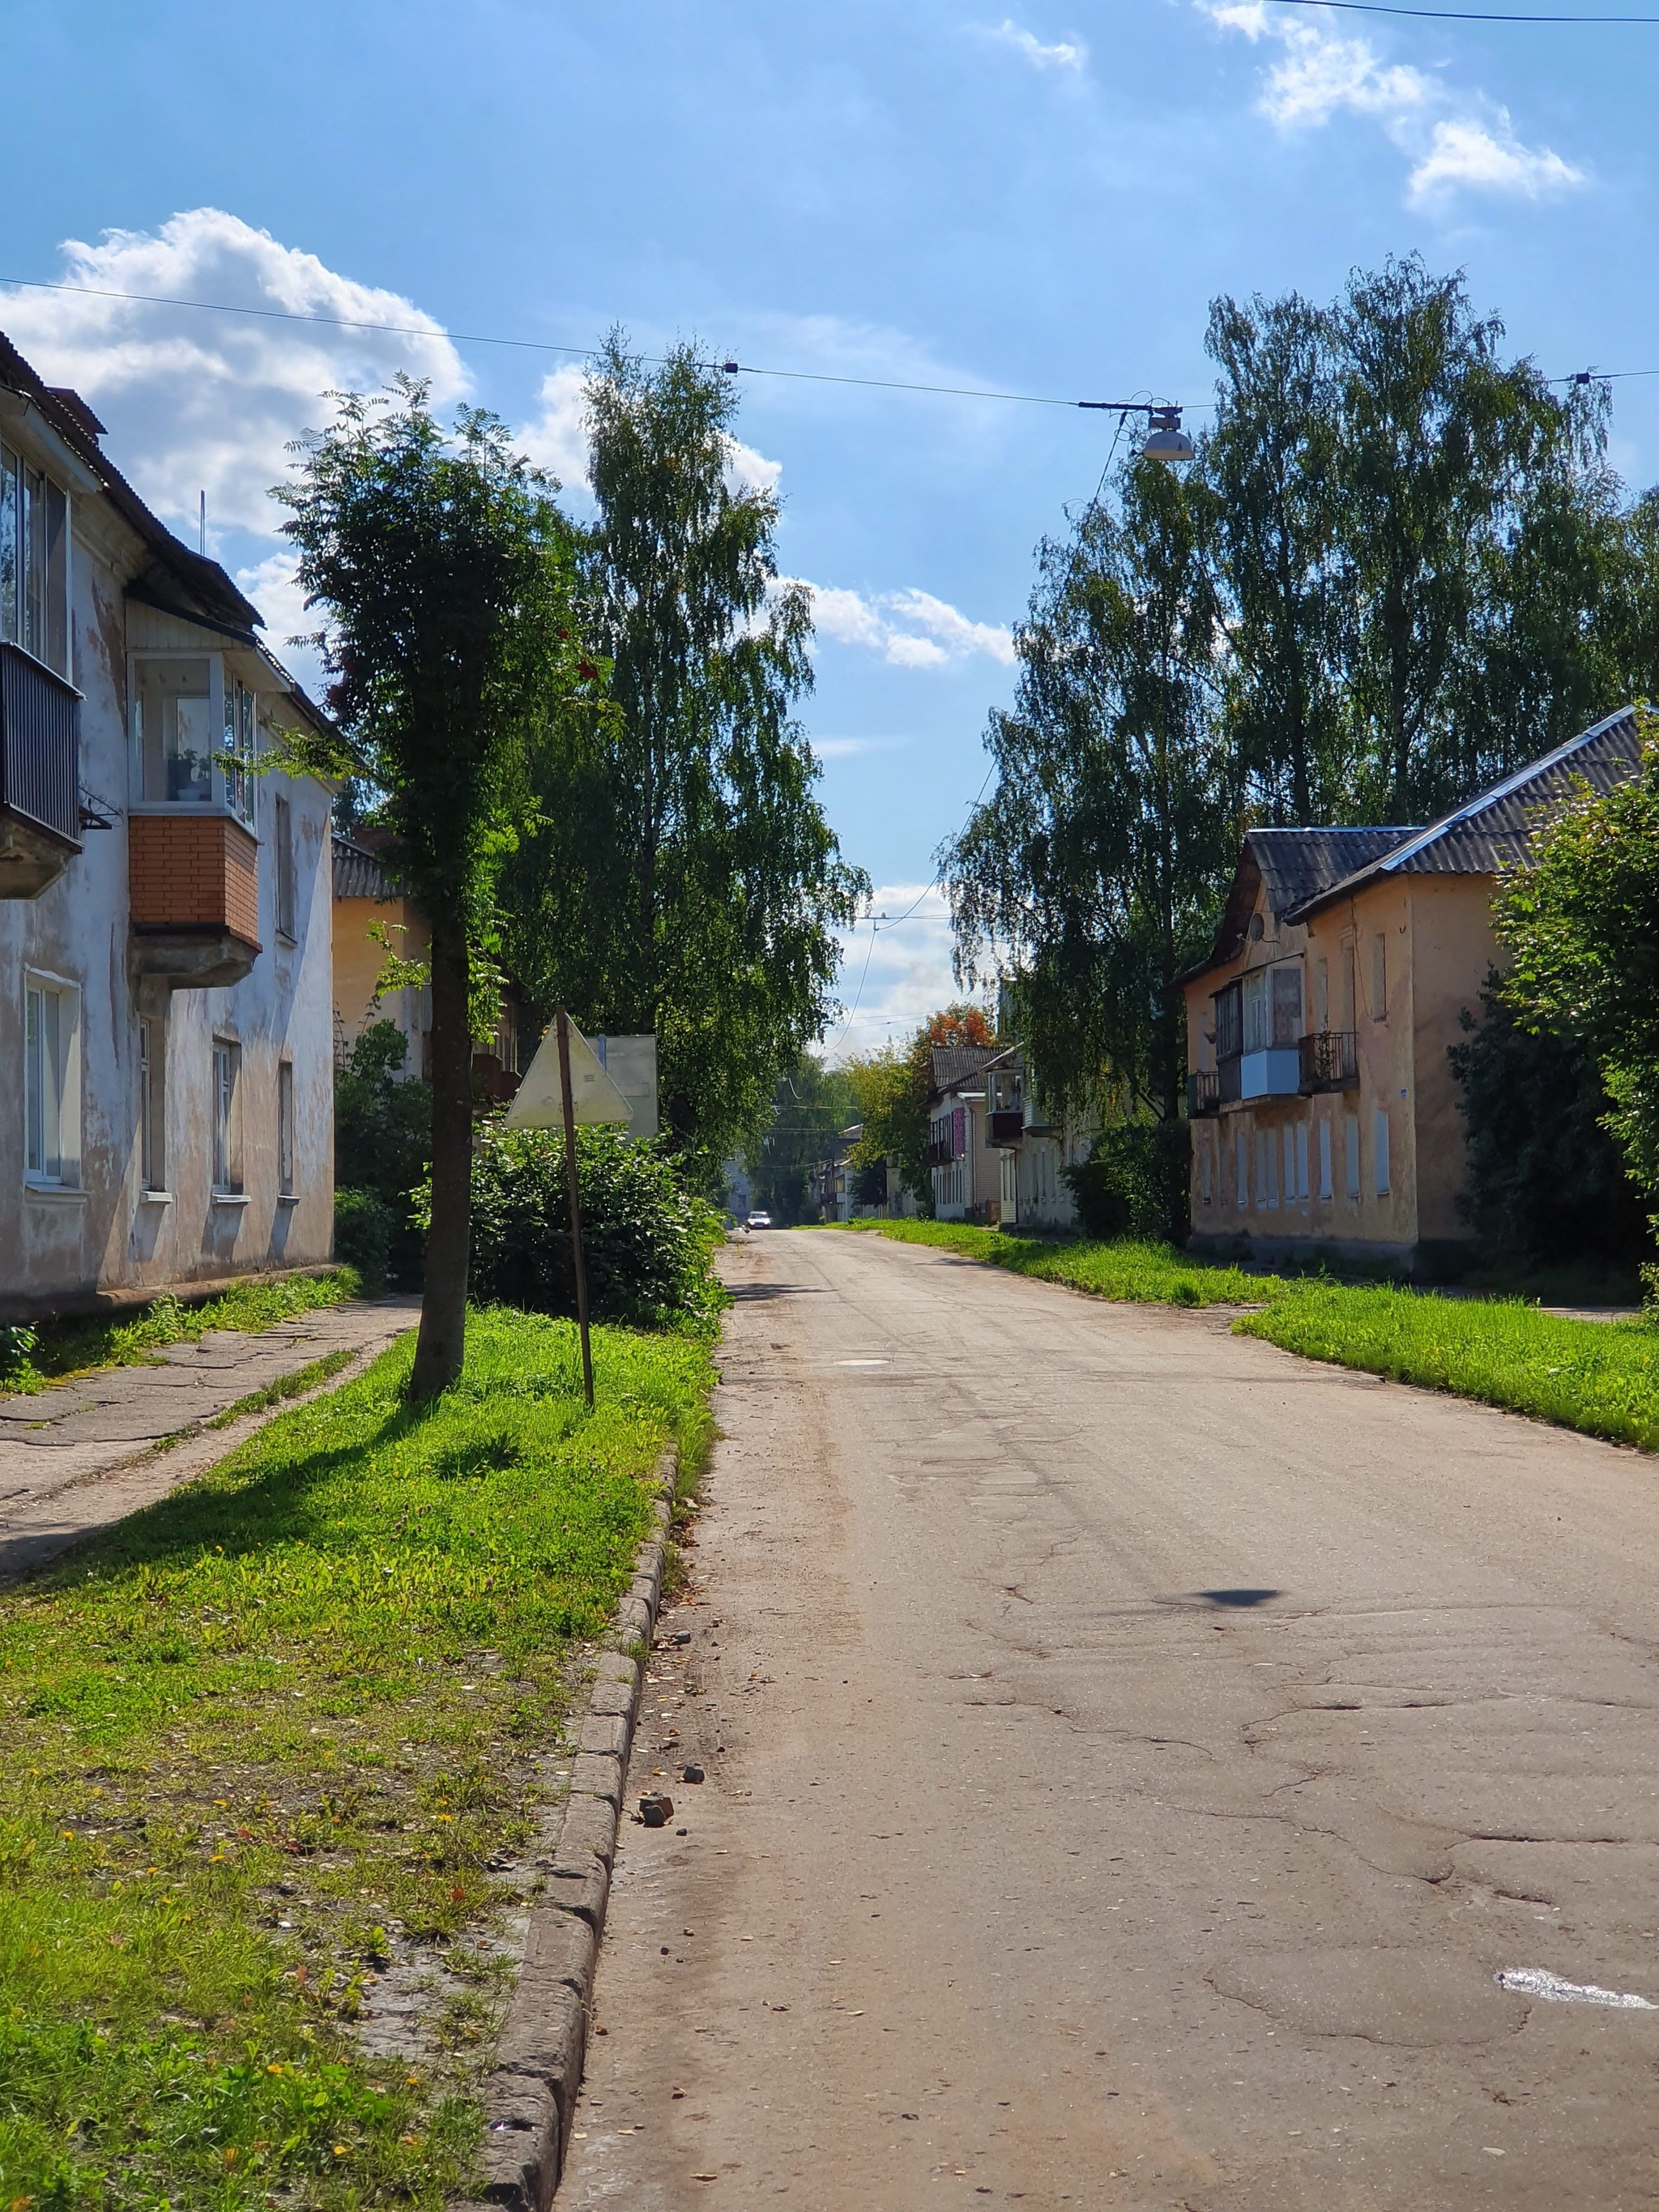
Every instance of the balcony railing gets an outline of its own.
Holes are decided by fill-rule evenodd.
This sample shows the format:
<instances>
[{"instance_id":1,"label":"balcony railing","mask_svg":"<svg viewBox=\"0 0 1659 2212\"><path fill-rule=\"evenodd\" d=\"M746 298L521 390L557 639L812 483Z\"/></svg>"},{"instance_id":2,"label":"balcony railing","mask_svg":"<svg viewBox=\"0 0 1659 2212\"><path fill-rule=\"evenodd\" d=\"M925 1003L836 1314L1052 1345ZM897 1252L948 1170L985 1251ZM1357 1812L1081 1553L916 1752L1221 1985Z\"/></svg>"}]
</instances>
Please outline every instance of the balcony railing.
<instances>
[{"instance_id":1,"label":"balcony railing","mask_svg":"<svg viewBox=\"0 0 1659 2212\"><path fill-rule=\"evenodd\" d=\"M1221 1073L1218 1069L1195 1071L1188 1073L1187 1079L1187 1105L1188 1118L1193 1119L1212 1117L1218 1114L1221 1102Z\"/></svg>"},{"instance_id":2,"label":"balcony railing","mask_svg":"<svg viewBox=\"0 0 1659 2212\"><path fill-rule=\"evenodd\" d=\"M945 1168L952 1164L955 1156L951 1139L930 1141L926 1149L925 1162L928 1168Z\"/></svg>"},{"instance_id":3,"label":"balcony railing","mask_svg":"<svg viewBox=\"0 0 1659 2212\"><path fill-rule=\"evenodd\" d=\"M1024 1132L1024 1109L1018 1107L993 1110L988 1116L988 1144L994 1148L1011 1148L1021 1143Z\"/></svg>"},{"instance_id":4,"label":"balcony railing","mask_svg":"<svg viewBox=\"0 0 1659 2212\"><path fill-rule=\"evenodd\" d=\"M0 641L0 805L78 847L80 829L78 757L80 697L75 689L16 646Z\"/></svg>"},{"instance_id":5,"label":"balcony railing","mask_svg":"<svg viewBox=\"0 0 1659 2212\"><path fill-rule=\"evenodd\" d=\"M1242 1054L1232 1054L1219 1056L1216 1073L1218 1083L1218 1099L1220 1103L1238 1103L1242 1095Z\"/></svg>"},{"instance_id":6,"label":"balcony railing","mask_svg":"<svg viewBox=\"0 0 1659 2212\"><path fill-rule=\"evenodd\" d=\"M1358 1081L1356 1033L1352 1031L1322 1031L1305 1034L1300 1041L1300 1088L1304 1095L1339 1091L1357 1087Z\"/></svg>"}]
</instances>

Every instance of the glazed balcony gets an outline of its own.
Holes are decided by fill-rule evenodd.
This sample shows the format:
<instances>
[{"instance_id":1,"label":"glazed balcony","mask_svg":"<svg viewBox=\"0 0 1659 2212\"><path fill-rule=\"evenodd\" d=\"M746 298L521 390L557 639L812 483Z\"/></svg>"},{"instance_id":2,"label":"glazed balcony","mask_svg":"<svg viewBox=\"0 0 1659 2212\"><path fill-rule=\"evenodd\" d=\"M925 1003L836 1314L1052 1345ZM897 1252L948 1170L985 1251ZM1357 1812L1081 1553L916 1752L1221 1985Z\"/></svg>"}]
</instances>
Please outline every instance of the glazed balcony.
<instances>
[{"instance_id":1,"label":"glazed balcony","mask_svg":"<svg viewBox=\"0 0 1659 2212\"><path fill-rule=\"evenodd\" d=\"M155 812L132 811L129 817L129 887L133 968L173 989L218 987L240 981L249 973L262 948L258 938L258 843L247 829L227 812L178 809Z\"/></svg>"},{"instance_id":2,"label":"glazed balcony","mask_svg":"<svg viewBox=\"0 0 1659 2212\"><path fill-rule=\"evenodd\" d=\"M80 850L79 762L80 694L72 686L16 645L0 641L0 898L36 898L64 873Z\"/></svg>"}]
</instances>

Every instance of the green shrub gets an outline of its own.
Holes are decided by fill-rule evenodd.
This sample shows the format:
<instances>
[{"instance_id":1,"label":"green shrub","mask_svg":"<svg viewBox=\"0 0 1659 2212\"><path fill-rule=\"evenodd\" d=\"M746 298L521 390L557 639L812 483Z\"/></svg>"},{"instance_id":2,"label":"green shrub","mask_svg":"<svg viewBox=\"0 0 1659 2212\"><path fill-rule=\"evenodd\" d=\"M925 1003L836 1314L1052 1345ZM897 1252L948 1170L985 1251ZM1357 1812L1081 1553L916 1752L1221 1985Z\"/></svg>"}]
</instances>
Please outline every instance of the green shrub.
<instances>
[{"instance_id":1,"label":"green shrub","mask_svg":"<svg viewBox=\"0 0 1659 2212\"><path fill-rule=\"evenodd\" d=\"M1459 1209L1495 1261L1525 1267L1557 1267L1586 1261L1615 1266L1644 1257L1653 1243L1640 1196L1626 1173L1624 1156L1607 1122L1613 1109L1595 1057L1584 1042L1552 1030L1528 1031L1503 995L1501 978L1492 970L1480 991L1480 1018L1463 1012L1464 1040L1448 1048L1468 1133L1465 1182Z\"/></svg>"},{"instance_id":2,"label":"green shrub","mask_svg":"<svg viewBox=\"0 0 1659 2212\"><path fill-rule=\"evenodd\" d=\"M578 1131L577 1164L590 1307L593 1319L639 1326L706 1325L724 1302L709 1263L723 1231L714 1209L684 1191L664 1154L608 1127ZM574 1315L575 1304L562 1135L556 1133L508 1131L497 1123L483 1131L474 1158L471 1294L477 1300L562 1316Z\"/></svg>"},{"instance_id":3,"label":"green shrub","mask_svg":"<svg viewBox=\"0 0 1659 2212\"><path fill-rule=\"evenodd\" d=\"M374 1296L386 1290L390 1278L390 1253L398 1221L393 1209L376 1191L342 1187L335 1194L334 1243L336 1259L354 1267L361 1277L364 1290Z\"/></svg>"},{"instance_id":4,"label":"green shrub","mask_svg":"<svg viewBox=\"0 0 1659 2212\"><path fill-rule=\"evenodd\" d=\"M402 1289L420 1288L424 1238L413 1195L427 1177L430 1162L431 1094L427 1083L403 1076L408 1042L395 1023L385 1019L368 1026L351 1048L336 1078L336 1181L338 1190L374 1194L386 1207L386 1243L381 1281ZM360 1265L356 1251L340 1246L340 1256ZM339 1199L337 1195L337 1242L340 1221Z\"/></svg>"},{"instance_id":5,"label":"green shrub","mask_svg":"<svg viewBox=\"0 0 1659 2212\"><path fill-rule=\"evenodd\" d=\"M36 1332L25 1324L0 1325L0 1388L13 1388L31 1369L31 1355L37 1343Z\"/></svg>"},{"instance_id":6,"label":"green shrub","mask_svg":"<svg viewBox=\"0 0 1659 2212\"><path fill-rule=\"evenodd\" d=\"M1085 1237L1105 1241L1124 1239L1183 1246L1189 1230L1189 1127L1184 1120L1115 1127L1100 1133L1086 1161L1062 1170L1077 1206L1079 1227Z\"/></svg>"}]
</instances>

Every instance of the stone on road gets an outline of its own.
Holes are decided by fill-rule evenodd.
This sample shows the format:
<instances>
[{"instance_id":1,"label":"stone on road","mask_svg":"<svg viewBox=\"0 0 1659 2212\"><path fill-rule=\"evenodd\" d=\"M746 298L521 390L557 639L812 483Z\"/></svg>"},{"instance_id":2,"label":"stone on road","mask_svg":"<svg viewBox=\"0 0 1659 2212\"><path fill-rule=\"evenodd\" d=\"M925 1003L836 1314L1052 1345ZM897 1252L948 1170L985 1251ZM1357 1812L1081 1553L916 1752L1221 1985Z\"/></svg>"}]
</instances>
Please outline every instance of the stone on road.
<instances>
[{"instance_id":1,"label":"stone on road","mask_svg":"<svg viewBox=\"0 0 1659 2212\"><path fill-rule=\"evenodd\" d=\"M688 1603L665 1614L634 1755L632 1796L705 1766L666 1829L624 1828L561 2212L792 2202L826 2212L1063 2204L1212 2212L1578 2212L1659 2202L1659 2011L1605 2002L1608 1992L1659 2002L1659 1472L1652 1460L1486 1409L1314 1364L1229 1333L1225 1316L1104 1304L876 1237L799 1232L759 1237L733 1253L715 1449Z\"/></svg>"}]
</instances>

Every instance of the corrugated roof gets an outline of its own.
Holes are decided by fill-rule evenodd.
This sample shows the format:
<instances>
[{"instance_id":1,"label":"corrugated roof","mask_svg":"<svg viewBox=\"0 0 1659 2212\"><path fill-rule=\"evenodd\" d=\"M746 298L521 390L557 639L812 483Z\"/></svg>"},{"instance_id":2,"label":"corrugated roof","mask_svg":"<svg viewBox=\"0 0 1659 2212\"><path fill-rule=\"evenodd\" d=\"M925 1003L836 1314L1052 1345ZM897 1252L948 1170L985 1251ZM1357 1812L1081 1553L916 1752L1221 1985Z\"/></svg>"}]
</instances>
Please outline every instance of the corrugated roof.
<instances>
[{"instance_id":1,"label":"corrugated roof","mask_svg":"<svg viewBox=\"0 0 1659 2212\"><path fill-rule=\"evenodd\" d=\"M1243 945L1249 922L1261 893L1274 915L1286 915L1300 903L1352 874L1416 832L1401 826L1340 827L1311 826L1301 828L1256 829L1246 833L1224 911L1208 955L1186 974L1189 979L1235 958Z\"/></svg>"},{"instance_id":2,"label":"corrugated roof","mask_svg":"<svg viewBox=\"0 0 1659 2212\"><path fill-rule=\"evenodd\" d=\"M980 1075L991 1062L1001 1057L1005 1048L1000 1045L969 1046L934 1044L932 1048L933 1089L935 1096L952 1090Z\"/></svg>"},{"instance_id":3,"label":"corrugated roof","mask_svg":"<svg viewBox=\"0 0 1659 2212\"><path fill-rule=\"evenodd\" d=\"M1387 852L1328 886L1304 897L1288 917L1298 921L1334 899L1348 896L1371 881L1395 873L1494 874L1523 859L1540 818L1581 780L1603 795L1627 780L1639 765L1641 744L1634 708L1626 706L1540 758L1498 781L1426 829L1406 835Z\"/></svg>"},{"instance_id":4,"label":"corrugated roof","mask_svg":"<svg viewBox=\"0 0 1659 2212\"><path fill-rule=\"evenodd\" d=\"M332 890L335 899L367 898L385 903L400 896L376 855L343 835L336 832L332 837Z\"/></svg>"}]
</instances>

